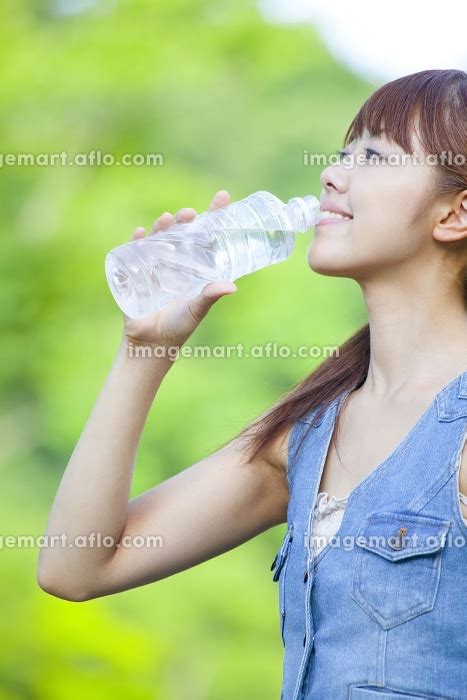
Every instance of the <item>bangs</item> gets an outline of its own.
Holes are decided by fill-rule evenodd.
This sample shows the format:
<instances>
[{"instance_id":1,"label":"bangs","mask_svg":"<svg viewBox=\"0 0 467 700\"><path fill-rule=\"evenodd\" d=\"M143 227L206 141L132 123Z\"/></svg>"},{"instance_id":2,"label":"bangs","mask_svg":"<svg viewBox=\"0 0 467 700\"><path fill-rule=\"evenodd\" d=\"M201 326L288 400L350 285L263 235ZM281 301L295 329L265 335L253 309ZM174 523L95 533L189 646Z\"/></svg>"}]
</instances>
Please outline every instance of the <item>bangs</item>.
<instances>
[{"instance_id":1,"label":"bangs","mask_svg":"<svg viewBox=\"0 0 467 700\"><path fill-rule=\"evenodd\" d=\"M382 86L371 95L361 108L350 125L344 138L344 147L353 140L361 137L365 129L373 136L383 135L389 140L397 144L407 153L414 154L413 136L415 132L426 154L438 154L448 150L467 154L467 129L465 116L467 108L467 73L459 70L426 70L396 79Z\"/></svg>"}]
</instances>

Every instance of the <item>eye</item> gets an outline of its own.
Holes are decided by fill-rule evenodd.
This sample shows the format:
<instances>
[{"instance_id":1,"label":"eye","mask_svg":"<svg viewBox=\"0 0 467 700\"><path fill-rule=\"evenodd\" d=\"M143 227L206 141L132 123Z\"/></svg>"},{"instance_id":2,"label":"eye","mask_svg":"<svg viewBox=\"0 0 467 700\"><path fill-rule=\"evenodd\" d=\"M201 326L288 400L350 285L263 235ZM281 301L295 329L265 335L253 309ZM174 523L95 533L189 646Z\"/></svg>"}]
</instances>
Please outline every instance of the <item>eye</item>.
<instances>
[{"instance_id":1,"label":"eye","mask_svg":"<svg viewBox=\"0 0 467 700\"><path fill-rule=\"evenodd\" d=\"M384 158L381 154L370 148L365 148L365 150L366 156L368 160L376 160L380 161Z\"/></svg>"},{"instance_id":2,"label":"eye","mask_svg":"<svg viewBox=\"0 0 467 700\"><path fill-rule=\"evenodd\" d=\"M342 159L350 155L347 151L343 150L337 150L336 152L339 157L340 158Z\"/></svg>"}]
</instances>

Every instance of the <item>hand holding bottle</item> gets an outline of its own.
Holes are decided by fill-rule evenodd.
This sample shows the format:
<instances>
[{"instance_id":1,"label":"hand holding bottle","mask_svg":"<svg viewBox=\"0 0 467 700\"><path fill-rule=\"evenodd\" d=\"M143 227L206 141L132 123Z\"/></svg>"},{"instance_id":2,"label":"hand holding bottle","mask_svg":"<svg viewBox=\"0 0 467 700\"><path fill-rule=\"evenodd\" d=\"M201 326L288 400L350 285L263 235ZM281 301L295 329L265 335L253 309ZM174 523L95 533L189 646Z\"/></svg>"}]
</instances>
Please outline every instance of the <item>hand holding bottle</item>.
<instances>
[{"instance_id":1,"label":"hand holding bottle","mask_svg":"<svg viewBox=\"0 0 467 700\"><path fill-rule=\"evenodd\" d=\"M181 297L174 299L156 313L141 319L130 318L123 311L124 321L124 328L123 333L126 338L134 343L141 344L169 346L181 346L191 335L216 301L225 295L234 293L237 289L236 285L231 280L219 280L206 284L199 295L191 298ZM167 212L163 214L154 222L150 235L165 231L174 223L187 223L193 220L197 214L196 210L192 208L182 208L174 216ZM220 190L215 195L209 207L210 211L227 206L230 202L230 194L225 190ZM133 232L132 240L137 240L145 237L145 231L143 227L139 227Z\"/></svg>"},{"instance_id":2,"label":"hand holding bottle","mask_svg":"<svg viewBox=\"0 0 467 700\"><path fill-rule=\"evenodd\" d=\"M111 250L105 258L105 272L112 295L123 312L132 319L141 319L151 316L177 297L194 298L201 295L208 283L234 280L270 265L280 263L290 255L294 247L296 232L307 232L320 218L320 203L314 195L292 198L286 203L270 192L258 191L230 204L228 193L221 190L209 210L197 215L194 210L180 210L175 222L167 212L150 235L141 239L139 230L136 238Z\"/></svg>"}]
</instances>

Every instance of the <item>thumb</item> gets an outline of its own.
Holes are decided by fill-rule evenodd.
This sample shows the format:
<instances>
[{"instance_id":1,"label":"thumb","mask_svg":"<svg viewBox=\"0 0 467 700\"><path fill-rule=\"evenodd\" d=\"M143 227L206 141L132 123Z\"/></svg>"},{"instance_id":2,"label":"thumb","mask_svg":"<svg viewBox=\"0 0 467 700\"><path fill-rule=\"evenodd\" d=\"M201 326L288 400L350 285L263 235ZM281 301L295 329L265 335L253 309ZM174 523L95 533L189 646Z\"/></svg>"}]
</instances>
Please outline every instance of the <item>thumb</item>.
<instances>
[{"instance_id":1,"label":"thumb","mask_svg":"<svg viewBox=\"0 0 467 700\"><path fill-rule=\"evenodd\" d=\"M228 294L234 293L237 289L236 285L231 281L226 279L227 280L219 280L208 284L202 289L201 295L208 299L213 301L217 301L221 296Z\"/></svg>"},{"instance_id":2,"label":"thumb","mask_svg":"<svg viewBox=\"0 0 467 700\"><path fill-rule=\"evenodd\" d=\"M199 295L189 301L190 311L194 318L200 321L206 314L216 301L222 297L222 296L231 294L237 291L236 285L231 280L221 280L209 283L204 287Z\"/></svg>"}]
</instances>

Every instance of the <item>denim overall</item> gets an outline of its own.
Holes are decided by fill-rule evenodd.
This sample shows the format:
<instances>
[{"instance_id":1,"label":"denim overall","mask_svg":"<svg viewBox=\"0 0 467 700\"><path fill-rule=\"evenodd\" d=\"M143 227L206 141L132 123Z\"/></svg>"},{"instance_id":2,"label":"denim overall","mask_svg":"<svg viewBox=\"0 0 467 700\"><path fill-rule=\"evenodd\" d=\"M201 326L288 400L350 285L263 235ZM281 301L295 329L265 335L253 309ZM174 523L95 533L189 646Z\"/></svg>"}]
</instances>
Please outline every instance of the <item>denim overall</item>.
<instances>
[{"instance_id":1,"label":"denim overall","mask_svg":"<svg viewBox=\"0 0 467 700\"><path fill-rule=\"evenodd\" d=\"M467 370L444 387L395 450L351 491L339 530L322 551L314 556L311 537L314 505L338 409L351 390L346 390L331 402L316 426L309 428L317 408L295 421L290 435L287 473L290 495L287 516L287 531L271 567L274 581L278 582L280 626L284 650L281 700L412 700L419 698L467 700L467 526L463 521L459 501L459 474L463 448L467 437ZM308 427L308 432L295 459L295 448Z\"/></svg>"}]
</instances>

